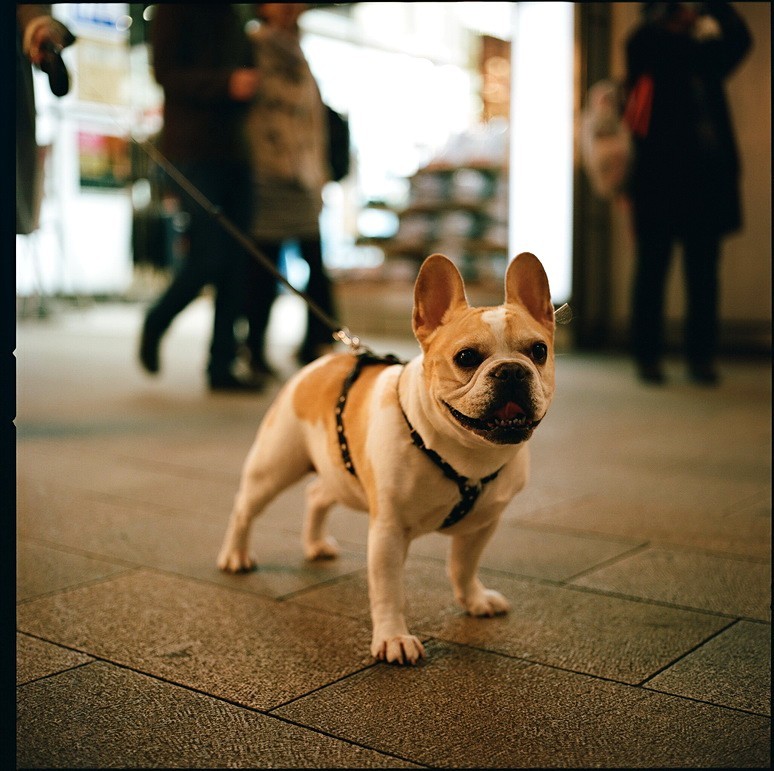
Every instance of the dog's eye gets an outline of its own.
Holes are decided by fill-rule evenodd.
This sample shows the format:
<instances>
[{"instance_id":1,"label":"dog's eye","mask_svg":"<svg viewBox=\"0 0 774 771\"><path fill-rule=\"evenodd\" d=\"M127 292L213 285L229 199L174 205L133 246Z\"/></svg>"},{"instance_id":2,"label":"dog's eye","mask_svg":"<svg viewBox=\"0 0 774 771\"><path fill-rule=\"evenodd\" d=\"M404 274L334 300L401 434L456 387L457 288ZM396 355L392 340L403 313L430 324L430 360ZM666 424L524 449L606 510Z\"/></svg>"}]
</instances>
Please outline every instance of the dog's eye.
<instances>
[{"instance_id":1,"label":"dog's eye","mask_svg":"<svg viewBox=\"0 0 774 771\"><path fill-rule=\"evenodd\" d=\"M546 362L547 358L548 350L546 344L542 343L535 343L532 347L531 352L531 356L534 362L538 364L542 364Z\"/></svg>"},{"instance_id":2,"label":"dog's eye","mask_svg":"<svg viewBox=\"0 0 774 771\"><path fill-rule=\"evenodd\" d=\"M474 368L480 365L483 360L483 357L481 353L475 349L471 348L466 348L459 351L454 357L454 361L459 367L467 369Z\"/></svg>"}]
</instances>

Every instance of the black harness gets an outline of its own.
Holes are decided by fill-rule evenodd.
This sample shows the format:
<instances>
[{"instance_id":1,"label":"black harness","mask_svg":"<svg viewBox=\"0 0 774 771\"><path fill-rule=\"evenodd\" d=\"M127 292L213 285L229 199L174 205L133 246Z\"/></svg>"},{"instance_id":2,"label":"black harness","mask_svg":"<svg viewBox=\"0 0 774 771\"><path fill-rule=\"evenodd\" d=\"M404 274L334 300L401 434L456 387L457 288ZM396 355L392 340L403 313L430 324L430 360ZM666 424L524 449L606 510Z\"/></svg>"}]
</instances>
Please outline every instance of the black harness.
<instances>
[{"instance_id":1,"label":"black harness","mask_svg":"<svg viewBox=\"0 0 774 771\"><path fill-rule=\"evenodd\" d=\"M426 446L422 438L410 422L398 399L400 409L409 430L412 441L443 473L449 479L457 484L460 495L460 499L438 529L445 529L459 522L470 512L486 484L494 480L500 474L500 469L472 484L468 478L461 475L434 451ZM364 366L376 364L406 364L393 355L377 356L369 351L357 354L355 366L344 381L335 411L338 440L344 465L347 471L357 478L357 474L350 454L343 423L343 413L350 389L361 373Z\"/></svg>"},{"instance_id":2,"label":"black harness","mask_svg":"<svg viewBox=\"0 0 774 771\"><path fill-rule=\"evenodd\" d=\"M376 364L385 364L392 365L405 363L392 354L378 356L369 351L356 354L356 361L355 366L344 381L335 411L337 434L343 462L347 471L357 478L357 474L351 458L343 424L343 413L349 391L359 376L364 366Z\"/></svg>"}]
</instances>

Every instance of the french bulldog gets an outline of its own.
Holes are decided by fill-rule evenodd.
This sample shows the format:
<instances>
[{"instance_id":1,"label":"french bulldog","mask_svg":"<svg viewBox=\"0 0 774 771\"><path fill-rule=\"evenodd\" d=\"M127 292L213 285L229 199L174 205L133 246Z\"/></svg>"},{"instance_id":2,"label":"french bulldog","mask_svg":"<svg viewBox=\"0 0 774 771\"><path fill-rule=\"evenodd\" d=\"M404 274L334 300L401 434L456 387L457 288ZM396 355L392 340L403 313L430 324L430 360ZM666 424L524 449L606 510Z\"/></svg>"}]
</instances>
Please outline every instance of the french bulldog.
<instances>
[{"instance_id":1,"label":"french bulldog","mask_svg":"<svg viewBox=\"0 0 774 771\"><path fill-rule=\"evenodd\" d=\"M245 461L231 516L217 563L221 570L233 573L252 570L256 565L247 550L251 523L277 494L313 471L317 476L308 489L301 545L308 560L334 558L338 552L336 541L325 533L326 514L334 503L368 512L367 569L372 632L371 653L376 659L399 664L415 664L426 655L421 639L410 633L404 615L403 569L409 545L417 537L436 530L451 537L448 573L456 600L471 616L488 617L506 613L510 603L499 593L484 586L478 576L479 559L507 504L527 483L529 468L528 441L547 413L555 388L554 355L555 317L546 273L537 257L526 251L510 262L505 275L505 304L493 307L470 307L462 277L452 261L440 254L431 255L423 262L414 285L413 330L422 352L406 364L348 353L331 353L302 368L284 386L266 414Z\"/></svg>"}]
</instances>

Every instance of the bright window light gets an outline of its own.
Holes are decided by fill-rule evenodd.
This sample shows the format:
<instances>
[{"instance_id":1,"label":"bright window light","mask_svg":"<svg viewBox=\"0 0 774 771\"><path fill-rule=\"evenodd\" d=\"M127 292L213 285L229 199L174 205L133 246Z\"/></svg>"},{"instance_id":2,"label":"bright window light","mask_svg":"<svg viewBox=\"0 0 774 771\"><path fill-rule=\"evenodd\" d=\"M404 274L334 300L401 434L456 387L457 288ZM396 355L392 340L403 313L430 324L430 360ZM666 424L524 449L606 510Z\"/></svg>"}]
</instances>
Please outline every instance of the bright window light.
<instances>
[{"instance_id":1,"label":"bright window light","mask_svg":"<svg viewBox=\"0 0 774 771\"><path fill-rule=\"evenodd\" d=\"M510 144L509 252L511 258L524 251L536 253L546 269L554 303L563 303L570 299L572 263L573 111L573 61L574 17L573 4L568 2L520 2L513 4L511 129Z\"/></svg>"}]
</instances>

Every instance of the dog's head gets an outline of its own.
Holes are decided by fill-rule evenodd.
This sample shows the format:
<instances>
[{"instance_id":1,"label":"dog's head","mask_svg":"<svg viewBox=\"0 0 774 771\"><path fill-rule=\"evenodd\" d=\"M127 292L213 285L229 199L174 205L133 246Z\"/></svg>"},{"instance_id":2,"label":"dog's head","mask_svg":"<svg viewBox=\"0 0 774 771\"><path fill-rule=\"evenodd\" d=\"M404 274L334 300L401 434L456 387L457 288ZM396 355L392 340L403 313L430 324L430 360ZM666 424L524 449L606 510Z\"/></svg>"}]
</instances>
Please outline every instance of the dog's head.
<instances>
[{"instance_id":1,"label":"dog's head","mask_svg":"<svg viewBox=\"0 0 774 771\"><path fill-rule=\"evenodd\" d=\"M424 261L417 278L414 291L413 331L423 350L424 380L436 413L447 419L453 430L475 435L492 444L516 444L527 440L545 415L554 392L554 312L547 278L541 263L533 254L524 252L511 262L506 272L504 305L475 309L468 304L462 277L454 264L443 255L433 254Z\"/></svg>"}]
</instances>

